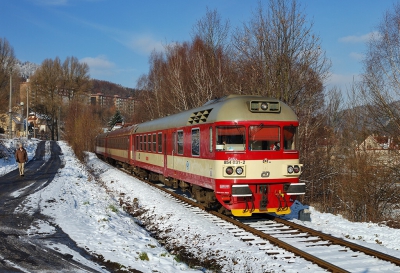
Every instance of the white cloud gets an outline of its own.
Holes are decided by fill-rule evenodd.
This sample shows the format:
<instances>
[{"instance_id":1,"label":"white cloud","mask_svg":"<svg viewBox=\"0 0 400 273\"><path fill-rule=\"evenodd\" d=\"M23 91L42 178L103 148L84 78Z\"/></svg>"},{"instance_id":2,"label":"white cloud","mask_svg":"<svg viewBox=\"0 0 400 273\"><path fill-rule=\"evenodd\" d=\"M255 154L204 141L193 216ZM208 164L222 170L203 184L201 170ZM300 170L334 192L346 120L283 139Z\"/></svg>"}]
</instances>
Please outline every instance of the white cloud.
<instances>
[{"instance_id":1,"label":"white cloud","mask_svg":"<svg viewBox=\"0 0 400 273\"><path fill-rule=\"evenodd\" d=\"M376 31L365 34L357 36L355 35L346 36L338 39L340 40L338 41L345 43L363 43L367 42L373 37L378 38L380 37L380 33Z\"/></svg>"},{"instance_id":2,"label":"white cloud","mask_svg":"<svg viewBox=\"0 0 400 273\"><path fill-rule=\"evenodd\" d=\"M67 5L68 1L69 0L34 0L35 3L39 5L52 6L62 6Z\"/></svg>"},{"instance_id":3,"label":"white cloud","mask_svg":"<svg viewBox=\"0 0 400 273\"><path fill-rule=\"evenodd\" d=\"M33 2L38 5L47 6L65 6L71 4L72 2L76 2L77 1L67 0L30 0ZM86 0L84 1L91 2L104 1L102 0ZM79 1L81 0L77 0Z\"/></svg>"},{"instance_id":4,"label":"white cloud","mask_svg":"<svg viewBox=\"0 0 400 273\"><path fill-rule=\"evenodd\" d=\"M156 39L150 34L139 34L128 31L118 28L111 27L104 25L88 21L75 17L70 17L74 20L80 24L83 24L95 30L106 34L110 38L139 54L149 55L153 50L160 51L164 51L164 47L161 41ZM45 1L51 1L49 0L42 0ZM59 1L65 1L63 0L56 0Z\"/></svg>"},{"instance_id":5,"label":"white cloud","mask_svg":"<svg viewBox=\"0 0 400 273\"><path fill-rule=\"evenodd\" d=\"M328 87L332 87L335 86L343 91L350 90L351 87L353 83L358 82L361 78L362 77L358 74L331 74L331 75L327 80L325 83Z\"/></svg>"},{"instance_id":6,"label":"white cloud","mask_svg":"<svg viewBox=\"0 0 400 273\"><path fill-rule=\"evenodd\" d=\"M349 54L352 59L359 61L361 61L365 59L365 55L361 53L356 52L352 52Z\"/></svg>"},{"instance_id":7,"label":"white cloud","mask_svg":"<svg viewBox=\"0 0 400 273\"><path fill-rule=\"evenodd\" d=\"M130 48L141 53L145 54L149 54L154 50L159 51L163 51L164 47L161 41L159 41L155 40L152 36L148 35L143 35L131 39L131 40L128 45Z\"/></svg>"},{"instance_id":8,"label":"white cloud","mask_svg":"<svg viewBox=\"0 0 400 273\"><path fill-rule=\"evenodd\" d=\"M93 77L101 75L110 75L114 69L115 68L115 64L114 63L109 61L105 55L99 55L99 56L92 58L94 57L87 57L80 59L80 62L88 64L90 71L91 77Z\"/></svg>"}]
</instances>

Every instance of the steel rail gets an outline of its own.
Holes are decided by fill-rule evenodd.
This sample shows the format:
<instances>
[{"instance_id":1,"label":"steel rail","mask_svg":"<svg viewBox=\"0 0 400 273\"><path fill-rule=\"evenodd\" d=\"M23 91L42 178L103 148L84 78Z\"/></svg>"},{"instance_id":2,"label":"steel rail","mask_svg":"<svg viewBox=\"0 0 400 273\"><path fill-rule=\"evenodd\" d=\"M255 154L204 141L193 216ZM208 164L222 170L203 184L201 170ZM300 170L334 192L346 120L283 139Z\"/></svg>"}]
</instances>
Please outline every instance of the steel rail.
<instances>
[{"instance_id":1,"label":"steel rail","mask_svg":"<svg viewBox=\"0 0 400 273\"><path fill-rule=\"evenodd\" d=\"M280 240L262 232L253 228L234 219L220 213L213 211L208 210L203 206L189 199L168 190L151 182L142 179L140 180L158 189L167 193L177 199L184 202L208 212L223 220L231 223L261 238L269 241L273 244L277 246L295 254L311 262L316 264L321 267L335 273L342 273L349 272L328 262L321 259L288 244Z\"/></svg>"},{"instance_id":2,"label":"steel rail","mask_svg":"<svg viewBox=\"0 0 400 273\"><path fill-rule=\"evenodd\" d=\"M343 273L348 271L301 250L272 236L249 226L235 219L215 211L210 210L198 203L151 182L135 176L135 178L139 179L143 182L160 190L170 195L179 200L189 204L192 206L197 207L219 218L245 230L261 238L269 241L273 244L279 247L295 254L323 268L335 273ZM363 253L395 264L400 267L400 259L375 250L352 243L342 239L292 222L276 217L272 219L277 222L298 230L309 233L310 235L317 236L324 240L330 241L336 244L347 247L354 251L359 251Z\"/></svg>"},{"instance_id":3,"label":"steel rail","mask_svg":"<svg viewBox=\"0 0 400 273\"><path fill-rule=\"evenodd\" d=\"M299 230L321 238L349 248L355 251L359 251L364 253L395 264L400 267L400 259L372 249L356 244L334 236L327 234L321 232L301 225L282 219L275 217L274 220L275 221Z\"/></svg>"}]
</instances>

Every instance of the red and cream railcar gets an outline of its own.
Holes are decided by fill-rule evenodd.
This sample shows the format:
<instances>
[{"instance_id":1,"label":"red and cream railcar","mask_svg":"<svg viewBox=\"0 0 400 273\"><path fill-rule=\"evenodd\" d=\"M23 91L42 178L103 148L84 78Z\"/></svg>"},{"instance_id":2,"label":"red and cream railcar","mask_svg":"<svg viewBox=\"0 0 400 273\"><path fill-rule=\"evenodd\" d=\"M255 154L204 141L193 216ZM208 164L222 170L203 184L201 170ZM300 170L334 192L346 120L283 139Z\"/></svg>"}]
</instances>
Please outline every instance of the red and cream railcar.
<instances>
[{"instance_id":1,"label":"red and cream railcar","mask_svg":"<svg viewBox=\"0 0 400 273\"><path fill-rule=\"evenodd\" d=\"M119 161L128 160L134 172L142 176L190 191L193 197L206 205L220 204L225 209L231 211L234 216L249 216L253 213L267 213L286 214L290 213L290 207L298 195L305 194L305 183L299 183L299 177L302 171L302 166L299 162L299 153L296 147L296 134L298 123L295 113L285 104L277 100L258 96L249 96L231 95L210 102L201 107L137 125L124 130L131 132L131 137L124 136L129 144L128 155L122 154L119 158L105 147L106 153ZM111 137L109 132L105 142L107 146Z\"/></svg>"},{"instance_id":2,"label":"red and cream railcar","mask_svg":"<svg viewBox=\"0 0 400 273\"><path fill-rule=\"evenodd\" d=\"M95 152L98 156L107 161L114 164L117 162L125 167L128 167L131 161L131 151L132 142L131 144L132 134L132 130L134 126L125 127L109 132L101 134L96 137L96 141Z\"/></svg>"}]
</instances>

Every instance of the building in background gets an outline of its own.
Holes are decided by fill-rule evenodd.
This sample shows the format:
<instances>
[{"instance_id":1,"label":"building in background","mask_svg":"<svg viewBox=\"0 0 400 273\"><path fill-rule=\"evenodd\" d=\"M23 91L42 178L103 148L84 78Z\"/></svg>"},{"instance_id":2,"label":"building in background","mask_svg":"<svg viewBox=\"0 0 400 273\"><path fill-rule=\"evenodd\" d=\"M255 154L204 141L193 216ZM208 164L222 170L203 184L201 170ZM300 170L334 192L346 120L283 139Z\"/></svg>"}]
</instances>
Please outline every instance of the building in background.
<instances>
[{"instance_id":1,"label":"building in background","mask_svg":"<svg viewBox=\"0 0 400 273\"><path fill-rule=\"evenodd\" d=\"M12 125L11 132L13 137L26 136L26 128L25 123L28 118L28 124L33 128L30 132L30 137L48 134L49 130L46 123L46 120L37 113L32 112L32 105L35 105L40 102L40 98L37 97L37 94L33 94L31 86L31 83L28 78L27 81L20 84L18 91L14 92L13 103L17 104L12 107ZM117 110L126 115L133 116L134 113L135 101L132 97L122 97L118 95L105 95L101 93L95 94L84 94L85 98L79 99L82 101L86 101L88 105L93 105L101 108ZM0 134L3 133L9 134L9 113L0 113ZM63 90L59 90L59 94L62 98L63 104L67 104L69 100L68 95L71 95ZM27 109L28 106L31 109Z\"/></svg>"},{"instance_id":2,"label":"building in background","mask_svg":"<svg viewBox=\"0 0 400 273\"><path fill-rule=\"evenodd\" d=\"M124 98L123 98L118 95L108 96L101 93L96 93L98 94L91 94L90 97L90 104L99 106L103 108L115 108L115 110L119 110L121 112L129 115L133 115L135 102L133 98L132 97Z\"/></svg>"}]
</instances>

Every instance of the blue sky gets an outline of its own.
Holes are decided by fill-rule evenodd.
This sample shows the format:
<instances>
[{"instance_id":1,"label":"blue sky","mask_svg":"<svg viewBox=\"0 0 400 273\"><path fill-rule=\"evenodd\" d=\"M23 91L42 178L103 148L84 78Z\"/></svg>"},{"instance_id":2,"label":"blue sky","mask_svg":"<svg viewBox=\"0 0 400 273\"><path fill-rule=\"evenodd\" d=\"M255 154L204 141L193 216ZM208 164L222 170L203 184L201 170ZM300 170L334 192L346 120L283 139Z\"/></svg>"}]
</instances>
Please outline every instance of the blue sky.
<instances>
[{"instance_id":1,"label":"blue sky","mask_svg":"<svg viewBox=\"0 0 400 273\"><path fill-rule=\"evenodd\" d=\"M67 56L73 56L89 64L91 77L116 83L126 87L135 88L138 77L149 72L149 56L153 49L161 50L166 43L190 41L192 28L196 22L206 14L207 7L211 10L217 9L223 20L229 20L233 29L244 23L248 23L258 5L259 0L105 0L0 0L0 37L6 38L14 49L16 57L20 60L41 64L45 59L59 57L63 62ZM386 11L390 10L397 1L387 0L374 1L370 0L298 0L307 18L314 23L313 32L322 39L322 48L332 62L332 76L326 84L330 86L336 85L343 90L349 88L353 78L362 73L361 61L366 49L365 42L368 36L374 31ZM266 0L260 2L267 4Z\"/></svg>"}]
</instances>

